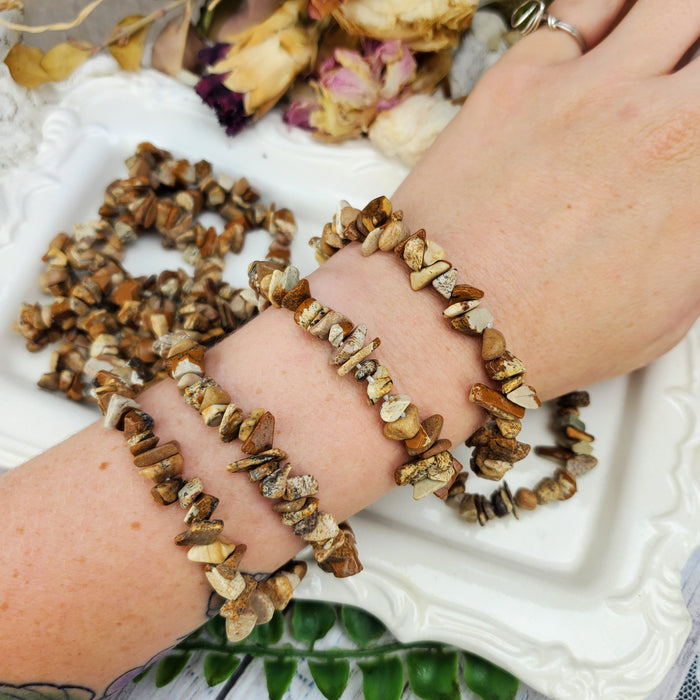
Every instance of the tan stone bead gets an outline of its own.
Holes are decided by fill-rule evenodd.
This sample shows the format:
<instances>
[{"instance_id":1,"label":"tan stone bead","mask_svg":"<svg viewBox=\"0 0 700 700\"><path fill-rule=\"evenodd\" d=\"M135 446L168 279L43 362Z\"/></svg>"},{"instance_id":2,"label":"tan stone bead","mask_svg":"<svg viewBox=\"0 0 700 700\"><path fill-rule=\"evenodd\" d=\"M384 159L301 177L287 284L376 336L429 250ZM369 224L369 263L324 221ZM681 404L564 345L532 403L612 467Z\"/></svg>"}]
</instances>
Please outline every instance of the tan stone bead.
<instances>
[{"instance_id":1,"label":"tan stone bead","mask_svg":"<svg viewBox=\"0 0 700 700\"><path fill-rule=\"evenodd\" d=\"M418 408L410 402L404 411L405 415L397 418L391 422L385 423L383 427L383 433L388 439L395 440L406 440L415 436L421 428L418 410Z\"/></svg>"},{"instance_id":2,"label":"tan stone bead","mask_svg":"<svg viewBox=\"0 0 700 700\"><path fill-rule=\"evenodd\" d=\"M515 438L520 433L522 426L521 420L504 420L497 418L495 421L498 429L503 436L507 438Z\"/></svg>"},{"instance_id":3,"label":"tan stone bead","mask_svg":"<svg viewBox=\"0 0 700 700\"><path fill-rule=\"evenodd\" d=\"M534 490L537 498L538 504L543 505L549 503L550 501L559 499L560 493L560 487L554 479L548 477L541 480L536 486Z\"/></svg>"},{"instance_id":4,"label":"tan stone bead","mask_svg":"<svg viewBox=\"0 0 700 700\"><path fill-rule=\"evenodd\" d=\"M593 455L578 454L577 455L569 457L566 462L566 470L575 477L582 475L596 466L598 461Z\"/></svg>"},{"instance_id":5,"label":"tan stone bead","mask_svg":"<svg viewBox=\"0 0 700 700\"><path fill-rule=\"evenodd\" d=\"M269 411L266 411L255 425L249 436L245 440L240 449L247 454L256 454L271 449L273 443L275 422L274 417Z\"/></svg>"},{"instance_id":6,"label":"tan stone bead","mask_svg":"<svg viewBox=\"0 0 700 700\"><path fill-rule=\"evenodd\" d=\"M178 493L178 502L183 509L188 509L203 492L203 483L201 477L195 477L184 484Z\"/></svg>"},{"instance_id":7,"label":"tan stone bead","mask_svg":"<svg viewBox=\"0 0 700 700\"><path fill-rule=\"evenodd\" d=\"M452 291L456 284L458 274L458 270L454 267L432 280L432 287L443 297L448 300L451 298Z\"/></svg>"},{"instance_id":8,"label":"tan stone bead","mask_svg":"<svg viewBox=\"0 0 700 700\"><path fill-rule=\"evenodd\" d=\"M308 280L306 278L302 278L297 285L284 296L281 303L282 307L295 311L301 303L301 302L310 297L310 289Z\"/></svg>"},{"instance_id":9,"label":"tan stone bead","mask_svg":"<svg viewBox=\"0 0 700 700\"><path fill-rule=\"evenodd\" d=\"M497 435L488 441L488 449L493 456L499 459L503 459L510 462L516 462L522 460L529 454L530 448L529 444L517 441L515 438L506 438L495 434Z\"/></svg>"},{"instance_id":10,"label":"tan stone bead","mask_svg":"<svg viewBox=\"0 0 700 700\"><path fill-rule=\"evenodd\" d=\"M341 529L335 538L322 542L315 542L311 543L312 550L315 560L319 563L325 562L345 544L345 534Z\"/></svg>"},{"instance_id":11,"label":"tan stone bead","mask_svg":"<svg viewBox=\"0 0 700 700\"><path fill-rule=\"evenodd\" d=\"M199 545L195 545L190 548L187 553L188 559L195 562L213 564L219 564L225 561L230 554L235 550L236 545L223 538L219 538L210 544Z\"/></svg>"},{"instance_id":12,"label":"tan stone bead","mask_svg":"<svg viewBox=\"0 0 700 700\"><path fill-rule=\"evenodd\" d=\"M379 240L383 232L383 228L373 228L366 236L361 245L361 254L366 257L371 255L379 249Z\"/></svg>"},{"instance_id":13,"label":"tan stone bead","mask_svg":"<svg viewBox=\"0 0 700 700\"><path fill-rule=\"evenodd\" d=\"M319 512L314 528L308 533L304 535L304 540L310 542L324 541L335 537L339 530L337 523L331 514L326 512Z\"/></svg>"},{"instance_id":14,"label":"tan stone bead","mask_svg":"<svg viewBox=\"0 0 700 700\"><path fill-rule=\"evenodd\" d=\"M565 429L566 436L572 439L580 441L591 442L595 440L593 435L582 430L576 428L572 426L567 426Z\"/></svg>"},{"instance_id":15,"label":"tan stone bead","mask_svg":"<svg viewBox=\"0 0 700 700\"><path fill-rule=\"evenodd\" d=\"M336 365L341 365L362 348L366 339L367 328L365 324L361 322L344 341L331 355L329 359L329 364Z\"/></svg>"},{"instance_id":16,"label":"tan stone bead","mask_svg":"<svg viewBox=\"0 0 700 700\"><path fill-rule=\"evenodd\" d=\"M244 585L243 591L236 597L228 600L220 608L220 615L228 619L235 619L242 615L246 610L251 595L258 586L258 582L251 576L247 574L242 574ZM220 569L220 566L215 568Z\"/></svg>"},{"instance_id":17,"label":"tan stone bead","mask_svg":"<svg viewBox=\"0 0 700 700\"><path fill-rule=\"evenodd\" d=\"M403 220L397 219L393 219L386 224L383 229L378 241L378 247L383 251L387 251L392 250L396 246L408 238L411 234L410 230Z\"/></svg>"},{"instance_id":18,"label":"tan stone bead","mask_svg":"<svg viewBox=\"0 0 700 700\"><path fill-rule=\"evenodd\" d=\"M230 442L238 435L239 429L243 421L243 410L234 403L229 403L222 416L219 426L219 431L220 439L224 442Z\"/></svg>"},{"instance_id":19,"label":"tan stone bead","mask_svg":"<svg viewBox=\"0 0 700 700\"><path fill-rule=\"evenodd\" d=\"M202 375L194 373L186 373L180 377L177 381L177 385L178 389L182 392L188 387L192 385L200 379Z\"/></svg>"},{"instance_id":20,"label":"tan stone bead","mask_svg":"<svg viewBox=\"0 0 700 700\"><path fill-rule=\"evenodd\" d=\"M394 475L395 483L399 486L407 485L422 478L425 478L427 474L427 467L419 461L414 461L400 466L395 470Z\"/></svg>"},{"instance_id":21,"label":"tan stone bead","mask_svg":"<svg viewBox=\"0 0 700 700\"><path fill-rule=\"evenodd\" d=\"M245 441L250 435L255 426L265 413L266 412L264 408L255 408L250 411L248 415L241 424L239 428L239 432L238 436L240 440Z\"/></svg>"},{"instance_id":22,"label":"tan stone bead","mask_svg":"<svg viewBox=\"0 0 700 700\"><path fill-rule=\"evenodd\" d=\"M468 494L464 494L459 503L459 514L462 519L469 523L475 524L478 520L478 513L476 505L476 495L470 493Z\"/></svg>"},{"instance_id":23,"label":"tan stone bead","mask_svg":"<svg viewBox=\"0 0 700 700\"><path fill-rule=\"evenodd\" d=\"M561 500L567 500L575 494L577 490L577 485L575 477L565 469L560 468L555 471L554 479L559 487L559 494L558 498Z\"/></svg>"},{"instance_id":24,"label":"tan stone bead","mask_svg":"<svg viewBox=\"0 0 700 700\"><path fill-rule=\"evenodd\" d=\"M484 306L478 306L459 317L452 319L450 323L453 329L471 336L478 336L493 323L493 318L490 312Z\"/></svg>"},{"instance_id":25,"label":"tan stone bead","mask_svg":"<svg viewBox=\"0 0 700 700\"><path fill-rule=\"evenodd\" d=\"M107 429L121 429L123 426L123 419L129 410L139 407L134 399L116 394L111 394L109 401L104 417L104 424Z\"/></svg>"},{"instance_id":26,"label":"tan stone bead","mask_svg":"<svg viewBox=\"0 0 700 700\"><path fill-rule=\"evenodd\" d=\"M410 273L410 282L411 288L415 291L421 290L428 285L437 277L450 269L451 265L448 261L443 260L439 260L432 264Z\"/></svg>"},{"instance_id":27,"label":"tan stone bead","mask_svg":"<svg viewBox=\"0 0 700 700\"><path fill-rule=\"evenodd\" d=\"M484 361L490 361L494 360L502 355L506 352L506 342L505 337L501 332L494 328L486 328L483 333L482 338L482 343L481 356Z\"/></svg>"},{"instance_id":28,"label":"tan stone bead","mask_svg":"<svg viewBox=\"0 0 700 700\"><path fill-rule=\"evenodd\" d=\"M336 324L347 323L352 325L348 318L336 311L331 310L321 318L314 319L308 328L309 332L316 337L324 340L328 339L331 327Z\"/></svg>"},{"instance_id":29,"label":"tan stone bead","mask_svg":"<svg viewBox=\"0 0 700 700\"><path fill-rule=\"evenodd\" d=\"M146 431L150 432L154 425L154 421L150 415L139 409L132 409L124 416L123 423L123 430L125 439L129 440L133 436L142 434Z\"/></svg>"},{"instance_id":30,"label":"tan stone bead","mask_svg":"<svg viewBox=\"0 0 700 700\"><path fill-rule=\"evenodd\" d=\"M458 460L453 457L452 460L452 476L447 479L443 487L433 492L433 495L444 501L447 499L453 485L459 477L461 471L462 473L463 465ZM463 487L463 482L462 483L462 489Z\"/></svg>"},{"instance_id":31,"label":"tan stone bead","mask_svg":"<svg viewBox=\"0 0 700 700\"><path fill-rule=\"evenodd\" d=\"M520 374L525 371L525 367L521 361L511 353L506 350L499 356L492 360L485 362L484 367L490 378L496 381L504 380L516 375Z\"/></svg>"},{"instance_id":32,"label":"tan stone bead","mask_svg":"<svg viewBox=\"0 0 700 700\"><path fill-rule=\"evenodd\" d=\"M288 478L286 492L284 498L288 501L294 501L303 497L312 496L318 493L319 486L316 478L312 475L300 475Z\"/></svg>"},{"instance_id":33,"label":"tan stone bead","mask_svg":"<svg viewBox=\"0 0 700 700\"><path fill-rule=\"evenodd\" d=\"M425 248L425 231L421 229L405 241L403 245L396 248L397 255L400 247L402 253L398 256L403 259L407 266L413 271L419 271L423 266L423 259Z\"/></svg>"},{"instance_id":34,"label":"tan stone bead","mask_svg":"<svg viewBox=\"0 0 700 700\"><path fill-rule=\"evenodd\" d=\"M208 406L200 411L203 420L206 425L212 427L218 427L223 419L226 409L229 404L214 404Z\"/></svg>"},{"instance_id":35,"label":"tan stone bead","mask_svg":"<svg viewBox=\"0 0 700 700\"><path fill-rule=\"evenodd\" d=\"M390 392L393 387L393 381L390 376L388 369L384 366L380 365L372 376L367 379L367 400L370 405L374 405L384 396Z\"/></svg>"},{"instance_id":36,"label":"tan stone bead","mask_svg":"<svg viewBox=\"0 0 700 700\"><path fill-rule=\"evenodd\" d=\"M476 383L471 388L469 396L469 400L485 409L496 418L511 420L515 418L520 419L524 417L525 412L524 408L510 401L499 393L480 383Z\"/></svg>"},{"instance_id":37,"label":"tan stone bead","mask_svg":"<svg viewBox=\"0 0 700 700\"><path fill-rule=\"evenodd\" d=\"M234 578L224 578L216 567L205 571L205 576L214 591L222 597L228 600L236 599L245 590L245 580L239 572ZM212 546L216 543L211 543L208 547Z\"/></svg>"},{"instance_id":38,"label":"tan stone bead","mask_svg":"<svg viewBox=\"0 0 700 700\"><path fill-rule=\"evenodd\" d=\"M226 618L225 628L228 641L232 643L240 642L248 637L253 630L257 622L257 615L253 609L245 611L233 618Z\"/></svg>"},{"instance_id":39,"label":"tan stone bead","mask_svg":"<svg viewBox=\"0 0 700 700\"><path fill-rule=\"evenodd\" d=\"M456 302L449 305L443 312L443 317L450 319L459 317L477 307L481 302L480 298L475 300L465 300Z\"/></svg>"},{"instance_id":40,"label":"tan stone bead","mask_svg":"<svg viewBox=\"0 0 700 700\"><path fill-rule=\"evenodd\" d=\"M306 501L306 497L302 497L288 501L286 500L280 501L272 505L272 511L279 513L285 513L297 511L301 509Z\"/></svg>"},{"instance_id":41,"label":"tan stone bead","mask_svg":"<svg viewBox=\"0 0 700 700\"><path fill-rule=\"evenodd\" d=\"M277 469L277 464L274 462L267 462L267 463L249 470L248 475L251 482L258 482L270 475Z\"/></svg>"},{"instance_id":42,"label":"tan stone bead","mask_svg":"<svg viewBox=\"0 0 700 700\"><path fill-rule=\"evenodd\" d=\"M250 596L249 603L256 615L256 624L265 624L271 620L275 612L275 608L270 597L258 588Z\"/></svg>"},{"instance_id":43,"label":"tan stone bead","mask_svg":"<svg viewBox=\"0 0 700 700\"><path fill-rule=\"evenodd\" d=\"M536 409L541 406L541 402L536 393L535 388L524 384L509 392L506 396L506 398L513 403L528 409Z\"/></svg>"},{"instance_id":44,"label":"tan stone bead","mask_svg":"<svg viewBox=\"0 0 700 700\"><path fill-rule=\"evenodd\" d=\"M189 386L184 391L184 397L187 404L198 410L203 399L205 391L210 387L214 386L217 384L212 378L204 376L196 382Z\"/></svg>"},{"instance_id":45,"label":"tan stone bead","mask_svg":"<svg viewBox=\"0 0 700 700\"><path fill-rule=\"evenodd\" d=\"M227 391L218 385L209 387L205 390L200 407L200 413L208 407L212 405L224 404L227 405L231 402L231 398Z\"/></svg>"},{"instance_id":46,"label":"tan stone bead","mask_svg":"<svg viewBox=\"0 0 700 700\"><path fill-rule=\"evenodd\" d=\"M414 500L419 500L443 488L446 482L449 478L448 479L438 480L430 478L425 478L416 482L413 486L413 491L412 495Z\"/></svg>"},{"instance_id":47,"label":"tan stone bead","mask_svg":"<svg viewBox=\"0 0 700 700\"><path fill-rule=\"evenodd\" d=\"M382 195L370 201L362 210L359 219L366 230L370 231L374 228L381 226L388 221L392 213L392 206L391 202L387 197Z\"/></svg>"},{"instance_id":48,"label":"tan stone bead","mask_svg":"<svg viewBox=\"0 0 700 700\"><path fill-rule=\"evenodd\" d=\"M337 372L339 376L344 376L352 370L369 355L378 348L381 343L380 338L374 338L370 343L362 348L345 361L338 369Z\"/></svg>"},{"instance_id":49,"label":"tan stone bead","mask_svg":"<svg viewBox=\"0 0 700 700\"><path fill-rule=\"evenodd\" d=\"M190 507L184 518L185 523L190 524L197 520L208 520L218 506L220 500L211 494L202 493Z\"/></svg>"},{"instance_id":50,"label":"tan stone bead","mask_svg":"<svg viewBox=\"0 0 700 700\"><path fill-rule=\"evenodd\" d=\"M291 465L287 464L273 472L260 481L260 491L264 498L282 498L286 490L287 478L291 470Z\"/></svg>"},{"instance_id":51,"label":"tan stone bead","mask_svg":"<svg viewBox=\"0 0 700 700\"><path fill-rule=\"evenodd\" d=\"M286 576L280 574L272 576L269 580L259 583L259 589L270 598L276 610L284 610L287 606L293 596L294 588L289 578Z\"/></svg>"},{"instance_id":52,"label":"tan stone bead","mask_svg":"<svg viewBox=\"0 0 700 700\"><path fill-rule=\"evenodd\" d=\"M181 454L178 453L174 455L142 469L138 472L143 476L157 483L161 482L169 478L179 476L182 472L184 461Z\"/></svg>"},{"instance_id":53,"label":"tan stone bead","mask_svg":"<svg viewBox=\"0 0 700 700\"><path fill-rule=\"evenodd\" d=\"M411 402L410 397L404 394L399 394L395 395L389 395L383 403L380 410L380 418L387 423L395 421L402 416Z\"/></svg>"},{"instance_id":54,"label":"tan stone bead","mask_svg":"<svg viewBox=\"0 0 700 700\"><path fill-rule=\"evenodd\" d=\"M423 261L423 266L430 266L445 259L447 252L432 239L426 239L426 243L424 252Z\"/></svg>"},{"instance_id":55,"label":"tan stone bead","mask_svg":"<svg viewBox=\"0 0 700 700\"><path fill-rule=\"evenodd\" d=\"M215 541L219 536L223 530L224 524L222 520L197 520L192 523L187 531L181 533L174 538L175 543L180 546L189 546L201 544L209 544Z\"/></svg>"}]
</instances>

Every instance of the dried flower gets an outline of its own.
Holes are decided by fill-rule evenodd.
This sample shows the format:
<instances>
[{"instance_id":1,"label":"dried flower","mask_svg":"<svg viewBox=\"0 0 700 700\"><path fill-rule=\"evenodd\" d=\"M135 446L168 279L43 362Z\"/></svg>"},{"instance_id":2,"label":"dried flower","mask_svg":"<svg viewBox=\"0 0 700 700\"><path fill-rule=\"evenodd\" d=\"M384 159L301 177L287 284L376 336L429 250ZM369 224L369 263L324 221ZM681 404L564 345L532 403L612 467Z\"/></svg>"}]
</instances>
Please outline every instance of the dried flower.
<instances>
[{"instance_id":1,"label":"dried flower","mask_svg":"<svg viewBox=\"0 0 700 700\"><path fill-rule=\"evenodd\" d=\"M380 40L400 39L415 51L434 51L454 46L458 43L461 33L467 28L478 5L478 0L435 0L428 2L421 0L349 0L333 11L333 16L345 31L354 36L370 37Z\"/></svg>"},{"instance_id":2,"label":"dried flower","mask_svg":"<svg viewBox=\"0 0 700 700\"><path fill-rule=\"evenodd\" d=\"M410 84L416 74L416 62L410 50L399 41L379 42L370 40L362 43L361 50L336 48L331 56L319 66L317 79L310 83L315 92L315 97L305 96L294 98L285 116L286 122L313 129L316 135L327 140L339 141L365 133L378 112L393 106L410 93Z\"/></svg>"},{"instance_id":3,"label":"dried flower","mask_svg":"<svg viewBox=\"0 0 700 700\"><path fill-rule=\"evenodd\" d=\"M397 157L409 167L413 167L439 134L459 110L459 106L441 97L421 94L411 96L392 109L381 112L374 121L369 130L369 139L386 155Z\"/></svg>"},{"instance_id":4,"label":"dried flower","mask_svg":"<svg viewBox=\"0 0 700 700\"><path fill-rule=\"evenodd\" d=\"M259 117L277 103L299 73L309 68L315 61L319 28L317 24L304 26L301 21L305 6L303 0L289 0L265 21L228 38L225 43L216 45L210 52L200 52L200 59L205 63L209 63L208 73L197 86L197 93L217 111L220 121L227 126L227 133L239 131L247 119Z\"/></svg>"}]
</instances>

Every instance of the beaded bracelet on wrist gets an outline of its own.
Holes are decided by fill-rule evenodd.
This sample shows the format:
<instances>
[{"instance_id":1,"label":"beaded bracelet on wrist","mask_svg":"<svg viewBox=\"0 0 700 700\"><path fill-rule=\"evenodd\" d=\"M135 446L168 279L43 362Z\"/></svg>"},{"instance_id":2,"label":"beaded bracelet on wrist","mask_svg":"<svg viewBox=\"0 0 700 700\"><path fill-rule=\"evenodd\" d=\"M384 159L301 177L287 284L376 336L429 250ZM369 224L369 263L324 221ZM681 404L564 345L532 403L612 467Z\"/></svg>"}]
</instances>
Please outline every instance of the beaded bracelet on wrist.
<instances>
[{"instance_id":1,"label":"beaded bracelet on wrist","mask_svg":"<svg viewBox=\"0 0 700 700\"><path fill-rule=\"evenodd\" d=\"M332 514L318 509L318 482L312 474L292 475L292 464L286 463L287 453L273 445L275 422L273 414L261 408L252 409L246 417L227 391L205 373L205 348L184 332L161 336L155 344L156 351L164 358L166 367L182 393L186 403L200 413L206 425L218 428L220 439L227 444L236 438L242 442L241 450L249 455L226 466L231 473L246 471L250 481L257 484L262 497L275 500L272 509L280 515L283 524L293 528L294 533L311 546L314 557L321 568L339 578L351 576L363 569L358 557L354 533L347 522L337 524Z\"/></svg>"},{"instance_id":2,"label":"beaded bracelet on wrist","mask_svg":"<svg viewBox=\"0 0 700 700\"><path fill-rule=\"evenodd\" d=\"M322 237L310 240L316 249L317 261L322 262L353 240L361 242L363 256L368 256L378 250L393 251L409 267L411 288L415 291L431 286L449 303L443 313L453 329L466 335L481 337L484 366L489 378L500 383L500 392L481 383L473 384L469 394L470 400L485 409L490 419L465 442L473 451L470 461L471 470L478 476L497 481L530 451L530 446L516 440L526 408L538 408L541 404L534 389L525 383L525 368L522 362L507 350L504 335L493 327L493 317L481 303L484 292L470 285L457 283L457 271L445 258L445 251L427 236L423 229L412 234L404 222L400 211L394 212L390 201L385 197L378 197L360 211L341 200L332 222L325 224ZM516 512L506 484L490 500L499 506L492 508L488 500L476 494L461 497L465 505L463 517L483 523L490 518L493 510L500 514ZM579 453L587 456L572 464L572 470L582 473L595 465L596 461L590 454L592 437L579 427L572 427L562 439L573 460ZM464 472L451 488L453 505L459 495L466 477ZM540 502L546 502L546 489L542 488Z\"/></svg>"},{"instance_id":3,"label":"beaded bracelet on wrist","mask_svg":"<svg viewBox=\"0 0 700 700\"><path fill-rule=\"evenodd\" d=\"M105 417L105 427L121 431L140 474L154 483L150 493L156 502L165 506L177 503L187 511L184 520L189 528L174 538L175 544L187 548L188 560L203 564L205 576L214 591L225 600L219 611L226 621L227 636L232 641L239 641L247 637L256 625L269 622L275 610L283 610L291 599L293 592L306 573L306 563L299 561L290 561L265 580L259 581L253 576L240 571L240 562L246 551L246 544L235 544L223 536L224 520L211 518L220 500L205 492L201 478L195 477L187 481L182 476L184 461L177 442L171 441L159 444L159 437L153 432L154 419L141 409L135 400L136 392L116 375L100 369L93 382L98 403Z\"/></svg>"}]
</instances>

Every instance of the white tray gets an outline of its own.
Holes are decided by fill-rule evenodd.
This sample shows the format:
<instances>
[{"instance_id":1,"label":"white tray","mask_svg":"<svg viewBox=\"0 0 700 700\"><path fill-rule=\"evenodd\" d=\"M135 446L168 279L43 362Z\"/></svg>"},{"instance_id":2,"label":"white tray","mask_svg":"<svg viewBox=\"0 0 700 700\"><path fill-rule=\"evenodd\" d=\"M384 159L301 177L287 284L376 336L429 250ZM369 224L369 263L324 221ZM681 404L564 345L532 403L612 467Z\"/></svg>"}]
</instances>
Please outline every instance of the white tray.
<instances>
[{"instance_id":1,"label":"white tray","mask_svg":"<svg viewBox=\"0 0 700 700\"><path fill-rule=\"evenodd\" d=\"M584 417L596 440L600 466L580 480L579 492L573 500L482 528L466 526L436 498L414 504L408 491L399 490L352 519L365 569L361 575L340 582L311 568L298 595L359 605L379 616L400 640L441 640L486 656L550 697L580 700L643 698L661 681L675 659L691 626L680 592L680 571L690 552L700 543L699 431L700 399L700 334L697 326L677 347L647 369L591 388L592 405ZM390 194L407 171L360 142L334 146L321 145L299 130L290 131L275 113L231 140L193 92L154 72L96 78L70 93L47 121L38 157L0 188L0 337L2 396L0 400L0 465L12 467L96 419L95 411L40 390L34 384L47 365L47 353L27 354L21 337L9 329L22 301L39 301L38 277L47 243L56 233L96 217L106 183L125 174L123 161L140 141L149 140L181 157L209 159L219 171L248 178L265 200L294 210L300 230L293 254L304 275L316 265L306 240L319 233L341 196L358 205L381 193ZM140 241L137 254L130 252L125 265L137 274L182 265L179 255ZM515 488L551 471L551 466L530 458L508 482ZM544 409L527 422L525 440L550 443ZM243 287L246 262L265 251L254 246L226 267L231 280Z\"/></svg>"}]
</instances>

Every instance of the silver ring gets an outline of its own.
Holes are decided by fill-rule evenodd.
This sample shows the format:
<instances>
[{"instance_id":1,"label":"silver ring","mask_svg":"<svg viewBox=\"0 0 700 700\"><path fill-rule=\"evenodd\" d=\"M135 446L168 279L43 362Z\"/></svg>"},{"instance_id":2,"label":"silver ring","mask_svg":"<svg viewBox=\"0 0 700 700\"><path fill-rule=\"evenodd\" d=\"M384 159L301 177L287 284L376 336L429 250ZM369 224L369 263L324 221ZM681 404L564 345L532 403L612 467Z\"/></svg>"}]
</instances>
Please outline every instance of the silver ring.
<instances>
[{"instance_id":1,"label":"silver ring","mask_svg":"<svg viewBox=\"0 0 700 700\"><path fill-rule=\"evenodd\" d=\"M549 29L565 31L577 41L584 54L588 49L587 44L581 33L572 25L548 13L545 4L542 0L527 0L513 11L511 18L511 26L520 32L522 36L527 36L539 28L545 20Z\"/></svg>"}]
</instances>

